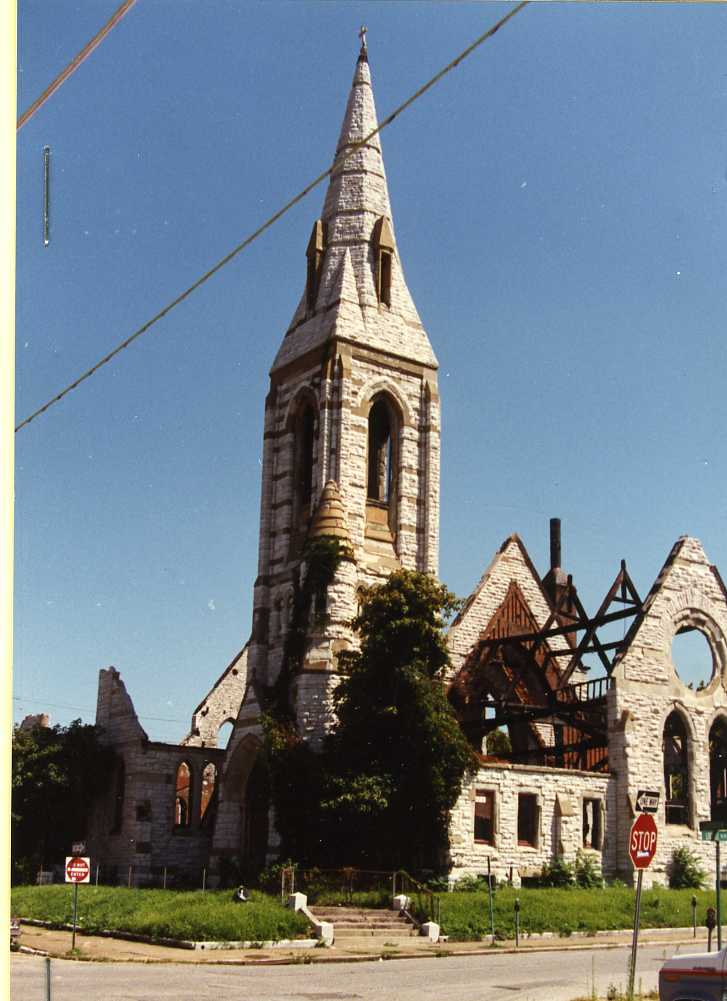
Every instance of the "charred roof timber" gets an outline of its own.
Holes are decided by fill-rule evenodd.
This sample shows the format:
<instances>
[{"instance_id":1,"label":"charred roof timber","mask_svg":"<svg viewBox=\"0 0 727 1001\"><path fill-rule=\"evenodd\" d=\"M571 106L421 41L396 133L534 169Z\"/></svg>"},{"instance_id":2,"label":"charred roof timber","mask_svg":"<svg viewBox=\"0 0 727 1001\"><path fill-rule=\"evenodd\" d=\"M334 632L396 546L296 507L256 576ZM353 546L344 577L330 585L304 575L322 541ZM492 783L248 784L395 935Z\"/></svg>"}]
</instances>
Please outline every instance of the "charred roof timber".
<instances>
[{"instance_id":1,"label":"charred roof timber","mask_svg":"<svg viewBox=\"0 0 727 1001\"><path fill-rule=\"evenodd\" d=\"M540 628L531 615L523 614L525 602L514 581L506 598L468 656L450 689L450 698L471 741L476 745L490 732L506 725L512 739L512 759L535 764L545 763L568 768L607 769L607 731L605 698L616 656L623 650L642 615L642 602L623 562L594 617L587 615L570 576L561 569L561 519L550 520L550 569L542 583L551 613ZM625 637L617 642L603 642L598 632L609 623L630 618L633 622ZM589 668L582 658L595 653L605 673L602 677L584 681ZM552 748L543 736L543 723L552 728L557 746Z\"/></svg>"}]
</instances>

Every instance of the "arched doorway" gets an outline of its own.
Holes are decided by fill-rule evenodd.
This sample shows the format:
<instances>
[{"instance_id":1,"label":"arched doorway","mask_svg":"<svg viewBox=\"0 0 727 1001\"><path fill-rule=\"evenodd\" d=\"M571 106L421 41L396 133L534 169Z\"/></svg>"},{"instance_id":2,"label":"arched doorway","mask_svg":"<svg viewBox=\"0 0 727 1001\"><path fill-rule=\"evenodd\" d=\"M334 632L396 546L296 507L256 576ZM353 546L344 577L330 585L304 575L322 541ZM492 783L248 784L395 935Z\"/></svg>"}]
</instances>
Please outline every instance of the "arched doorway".
<instances>
[{"instance_id":1,"label":"arched doorway","mask_svg":"<svg viewBox=\"0 0 727 1001\"><path fill-rule=\"evenodd\" d=\"M268 770L262 755L258 754L248 777L242 804L241 856L244 861L254 868L261 868L265 865L268 840L269 788Z\"/></svg>"}]
</instances>

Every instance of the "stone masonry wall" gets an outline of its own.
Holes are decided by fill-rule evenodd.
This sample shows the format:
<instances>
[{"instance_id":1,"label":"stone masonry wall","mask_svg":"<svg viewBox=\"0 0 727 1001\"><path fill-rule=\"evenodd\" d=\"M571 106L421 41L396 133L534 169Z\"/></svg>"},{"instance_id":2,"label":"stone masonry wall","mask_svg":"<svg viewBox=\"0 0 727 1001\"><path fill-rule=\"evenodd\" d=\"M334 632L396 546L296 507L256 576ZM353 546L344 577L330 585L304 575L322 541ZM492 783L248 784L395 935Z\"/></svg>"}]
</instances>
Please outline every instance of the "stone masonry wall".
<instances>
[{"instance_id":1,"label":"stone masonry wall","mask_svg":"<svg viewBox=\"0 0 727 1001\"><path fill-rule=\"evenodd\" d=\"M657 855L645 875L645 883L666 882L673 849L684 845L697 855L706 870L714 872L714 845L700 841L699 822L710 819L709 732L717 717L727 716L726 670L727 602L721 583L697 539L685 538L678 540L644 605L644 614L614 670L614 686L609 695L609 763L617 775L615 812L618 819L616 851L620 866L629 877L631 873L627 860L628 834L633 818L633 805L638 789L659 789L662 795L656 820L659 832ZM664 724L674 709L682 717L688 736L689 792L688 824L666 824L663 748ZM680 679L670 651L674 634L686 626L700 630L713 651L714 671L711 681L703 691L692 691Z\"/></svg>"},{"instance_id":2,"label":"stone masonry wall","mask_svg":"<svg viewBox=\"0 0 727 1001\"><path fill-rule=\"evenodd\" d=\"M123 765L125 777L120 825L116 826L117 798L118 791L115 779L111 781L106 796L96 804L90 823L88 846L93 865L101 866L100 879L126 882L130 865L134 886L160 880L162 868L176 869L180 876L195 880L207 865L212 829L200 824L200 802L203 770L210 761L217 768L218 780L224 754L221 749L165 744L149 741L136 716L133 706L118 672L111 668L100 672L97 724L103 727L103 739L112 744ZM191 770L190 825L184 828L174 828L175 787L177 768L185 761Z\"/></svg>"},{"instance_id":3,"label":"stone masonry wall","mask_svg":"<svg viewBox=\"0 0 727 1001\"><path fill-rule=\"evenodd\" d=\"M601 805L602 849L584 849L595 858L599 866L609 867L608 802L611 776L572 770L495 763L483 764L474 776L467 780L451 817L450 832L450 851L453 878L486 873L488 857L493 873L499 881L511 879L516 886L523 877L539 875L544 864L561 855L571 864L578 850L583 848L583 799L594 799ZM495 791L494 845L474 843L474 813L476 790ZM539 809L536 845L532 847L518 844L518 797L520 793L536 795Z\"/></svg>"}]
</instances>

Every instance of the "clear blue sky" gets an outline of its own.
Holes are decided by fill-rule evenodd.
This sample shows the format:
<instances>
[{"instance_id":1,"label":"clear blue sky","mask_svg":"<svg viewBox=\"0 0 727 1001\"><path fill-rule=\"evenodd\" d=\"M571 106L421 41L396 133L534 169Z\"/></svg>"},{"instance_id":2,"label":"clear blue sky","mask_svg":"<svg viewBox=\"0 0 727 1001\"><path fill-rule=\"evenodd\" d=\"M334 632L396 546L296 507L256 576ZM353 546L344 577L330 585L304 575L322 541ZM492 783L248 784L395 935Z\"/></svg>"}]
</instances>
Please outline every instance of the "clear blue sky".
<instances>
[{"instance_id":1,"label":"clear blue sky","mask_svg":"<svg viewBox=\"0 0 727 1001\"><path fill-rule=\"evenodd\" d=\"M547 569L548 517L563 518L564 560L588 609L594 612L624 556L641 593L647 591L678 535L695 534L727 576L725 303L727 298L727 8L720 5L533 4L384 132L382 139L400 253L412 293L439 359L443 413L440 577L460 595L468 594L504 537L519 531L542 573ZM366 22L377 109L382 118L510 7L504 4L275 2L140 0L105 42L18 135L17 413L20 420L180 292L330 162L357 56L359 25ZM79 390L16 436L15 715L48 710L56 722L93 717L98 668L118 667L151 737L175 741L186 732L192 709L248 637L256 560L262 420L267 371L304 286L306 241L325 194L321 187L185 304ZM108 18L120 0L19 0L19 108L24 109ZM42 147L52 150L51 243L42 245Z\"/></svg>"}]
</instances>

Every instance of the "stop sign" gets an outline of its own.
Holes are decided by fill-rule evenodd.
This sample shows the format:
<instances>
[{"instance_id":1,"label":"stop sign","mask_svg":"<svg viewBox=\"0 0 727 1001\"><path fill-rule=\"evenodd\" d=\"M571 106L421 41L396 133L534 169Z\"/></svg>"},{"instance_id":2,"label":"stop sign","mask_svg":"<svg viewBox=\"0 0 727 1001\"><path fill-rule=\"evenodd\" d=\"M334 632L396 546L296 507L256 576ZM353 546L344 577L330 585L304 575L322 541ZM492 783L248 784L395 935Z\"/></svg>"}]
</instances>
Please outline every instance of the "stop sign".
<instances>
[{"instance_id":1,"label":"stop sign","mask_svg":"<svg viewBox=\"0 0 727 1001\"><path fill-rule=\"evenodd\" d=\"M629 839L629 854L635 869L644 869L649 866L655 854L657 845L657 828L652 814L640 813L632 827Z\"/></svg>"}]
</instances>

